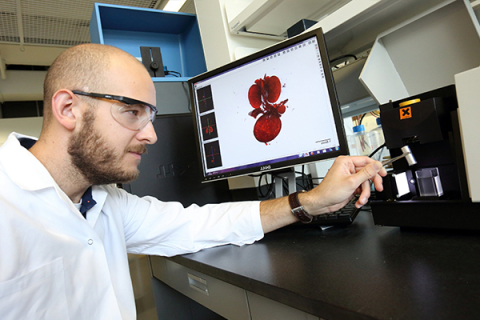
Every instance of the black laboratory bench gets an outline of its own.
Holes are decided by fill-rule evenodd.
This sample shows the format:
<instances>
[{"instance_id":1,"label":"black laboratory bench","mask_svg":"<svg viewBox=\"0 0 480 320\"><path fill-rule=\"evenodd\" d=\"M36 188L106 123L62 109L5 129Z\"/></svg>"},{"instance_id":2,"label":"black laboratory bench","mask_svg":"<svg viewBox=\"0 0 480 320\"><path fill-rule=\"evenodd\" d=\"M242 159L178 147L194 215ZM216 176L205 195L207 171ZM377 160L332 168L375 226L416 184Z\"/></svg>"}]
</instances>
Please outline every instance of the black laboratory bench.
<instances>
[{"instance_id":1,"label":"black laboratory bench","mask_svg":"<svg viewBox=\"0 0 480 320\"><path fill-rule=\"evenodd\" d=\"M375 226L370 212L362 211L351 226L330 228L322 231L318 226L293 226L274 231L255 244L241 247L230 245L209 249L196 253L169 258L151 257L153 275L159 314L170 315L170 319L213 319L211 314L203 318L200 304L220 315L218 319L249 319L253 320L288 319L480 319L480 232L474 232L399 228ZM180 316L174 306L183 306L179 301L185 298L190 306L184 317ZM198 302L198 307L192 305Z\"/></svg>"}]
</instances>

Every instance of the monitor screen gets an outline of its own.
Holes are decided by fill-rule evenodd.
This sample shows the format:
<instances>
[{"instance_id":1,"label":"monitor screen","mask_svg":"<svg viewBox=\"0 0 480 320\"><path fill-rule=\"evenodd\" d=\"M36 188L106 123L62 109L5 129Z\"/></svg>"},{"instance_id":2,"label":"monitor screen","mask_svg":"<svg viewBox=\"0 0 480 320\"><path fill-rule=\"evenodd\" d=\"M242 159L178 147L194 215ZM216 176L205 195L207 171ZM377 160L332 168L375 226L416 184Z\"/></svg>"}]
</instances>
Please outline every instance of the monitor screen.
<instances>
[{"instance_id":1,"label":"monitor screen","mask_svg":"<svg viewBox=\"0 0 480 320\"><path fill-rule=\"evenodd\" d=\"M258 52L192 78L189 80L194 108L193 112L199 149L203 171L203 180L208 181L295 166L348 154L343 124L322 31L317 29L286 40Z\"/></svg>"}]
</instances>

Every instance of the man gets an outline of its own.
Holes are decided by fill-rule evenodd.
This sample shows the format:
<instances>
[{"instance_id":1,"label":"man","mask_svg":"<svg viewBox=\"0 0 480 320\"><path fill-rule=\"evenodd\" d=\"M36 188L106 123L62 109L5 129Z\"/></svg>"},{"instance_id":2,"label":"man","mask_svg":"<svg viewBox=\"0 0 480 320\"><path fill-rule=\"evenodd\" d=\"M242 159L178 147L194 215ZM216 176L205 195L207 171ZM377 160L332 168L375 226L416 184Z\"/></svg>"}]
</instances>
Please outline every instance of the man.
<instances>
[{"instance_id":1,"label":"man","mask_svg":"<svg viewBox=\"0 0 480 320\"><path fill-rule=\"evenodd\" d=\"M157 139L151 121L155 115L155 90L149 74L135 58L116 48L104 45L86 44L68 49L55 60L46 76L44 88L44 123L38 140L12 133L0 151L0 314L3 319L135 319L135 307L126 252L171 256L229 243L243 245L261 239L265 233L297 221L292 212L287 198L258 202L231 203L183 208L179 203L165 203L151 197L139 198L110 185L131 181L138 176L138 166L146 144L153 144ZM321 184L310 192L298 194L298 200L311 216L342 208L355 193L362 192L356 206L365 204L370 194L370 179L378 190L382 189L381 176L386 174L380 163L365 157L340 157L335 163Z\"/></svg>"}]
</instances>

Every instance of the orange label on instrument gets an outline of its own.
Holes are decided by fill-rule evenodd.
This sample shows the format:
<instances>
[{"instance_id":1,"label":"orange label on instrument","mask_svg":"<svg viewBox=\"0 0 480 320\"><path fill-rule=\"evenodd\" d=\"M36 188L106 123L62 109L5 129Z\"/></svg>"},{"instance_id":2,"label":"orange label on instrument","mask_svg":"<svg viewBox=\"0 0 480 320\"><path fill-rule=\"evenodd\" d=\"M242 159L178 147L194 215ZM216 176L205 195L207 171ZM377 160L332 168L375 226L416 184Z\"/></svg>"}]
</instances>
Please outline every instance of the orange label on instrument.
<instances>
[{"instance_id":1,"label":"orange label on instrument","mask_svg":"<svg viewBox=\"0 0 480 320\"><path fill-rule=\"evenodd\" d=\"M399 109L400 115L400 119L404 119L411 118L412 116L411 107L407 107Z\"/></svg>"}]
</instances>

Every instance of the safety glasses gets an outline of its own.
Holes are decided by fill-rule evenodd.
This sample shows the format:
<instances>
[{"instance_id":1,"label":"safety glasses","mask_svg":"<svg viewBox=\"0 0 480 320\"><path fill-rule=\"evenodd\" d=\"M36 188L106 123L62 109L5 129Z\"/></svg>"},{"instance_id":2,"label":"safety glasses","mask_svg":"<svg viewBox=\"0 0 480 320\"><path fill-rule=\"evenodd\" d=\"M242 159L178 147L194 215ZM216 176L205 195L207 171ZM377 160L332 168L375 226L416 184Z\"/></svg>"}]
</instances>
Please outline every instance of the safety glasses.
<instances>
[{"instance_id":1,"label":"safety glasses","mask_svg":"<svg viewBox=\"0 0 480 320\"><path fill-rule=\"evenodd\" d=\"M85 92L76 90L72 90L73 94L102 99L112 100L116 101L111 106L111 113L114 119L120 124L126 128L137 131L139 131L147 125L150 120L153 123L157 113L156 107L148 103L127 97L89 92Z\"/></svg>"}]
</instances>

